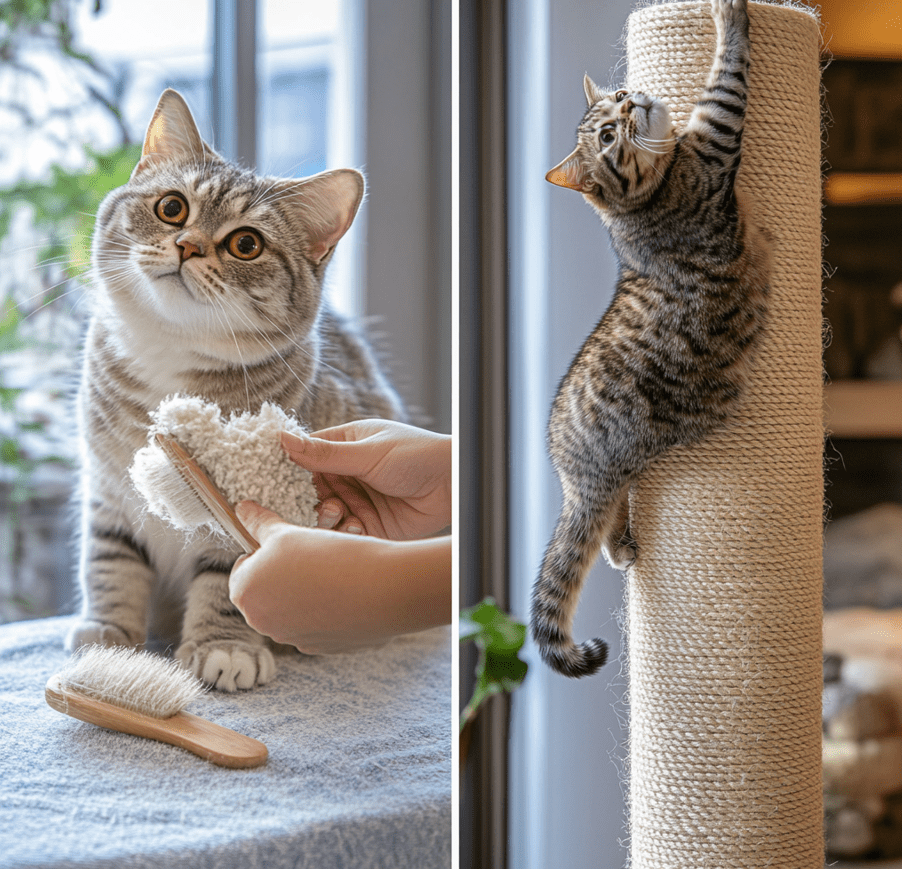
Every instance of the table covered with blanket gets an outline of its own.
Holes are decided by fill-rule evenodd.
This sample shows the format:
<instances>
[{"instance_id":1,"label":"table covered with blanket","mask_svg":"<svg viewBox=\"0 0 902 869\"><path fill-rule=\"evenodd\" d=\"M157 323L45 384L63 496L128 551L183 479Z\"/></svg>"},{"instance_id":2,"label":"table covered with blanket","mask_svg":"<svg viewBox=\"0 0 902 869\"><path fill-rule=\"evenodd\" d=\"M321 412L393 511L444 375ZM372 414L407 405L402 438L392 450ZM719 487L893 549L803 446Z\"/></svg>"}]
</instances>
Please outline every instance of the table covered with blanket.
<instances>
[{"instance_id":1,"label":"table covered with blanket","mask_svg":"<svg viewBox=\"0 0 902 869\"><path fill-rule=\"evenodd\" d=\"M44 684L68 657L62 642L71 620L61 617L0 626L0 867L42 867L240 869L363 867L443 869L451 864L451 658L449 630L441 629L398 638L378 650L334 656L279 655L275 680L264 687L234 695L210 692L187 710L265 742L270 752L266 765L240 771L215 766L180 748L97 728L54 711L44 702Z\"/></svg>"}]
</instances>

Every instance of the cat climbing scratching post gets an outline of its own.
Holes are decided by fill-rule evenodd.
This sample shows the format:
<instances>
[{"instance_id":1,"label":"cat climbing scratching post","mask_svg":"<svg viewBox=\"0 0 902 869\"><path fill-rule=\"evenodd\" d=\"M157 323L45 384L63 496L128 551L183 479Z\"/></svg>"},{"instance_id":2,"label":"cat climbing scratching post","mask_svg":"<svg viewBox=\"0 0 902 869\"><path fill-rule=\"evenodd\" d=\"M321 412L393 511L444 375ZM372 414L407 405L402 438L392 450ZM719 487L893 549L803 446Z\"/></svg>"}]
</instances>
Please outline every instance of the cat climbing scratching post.
<instances>
[{"instance_id":1,"label":"cat climbing scratching post","mask_svg":"<svg viewBox=\"0 0 902 869\"><path fill-rule=\"evenodd\" d=\"M673 449L655 462L632 488L631 521L641 555L629 574L629 622L631 730L631 869L678 869L779 866L783 869L820 869L823 865L821 773L821 543L822 515L821 280L819 31L815 17L795 8L754 3L750 10L752 54L749 105L738 188L752 197L757 220L775 239L769 322L747 398L733 424L694 447ZM643 8L630 15L628 30L628 89L649 92L667 101L681 130L708 76L716 37L709 2L681 2Z\"/></svg>"}]
</instances>

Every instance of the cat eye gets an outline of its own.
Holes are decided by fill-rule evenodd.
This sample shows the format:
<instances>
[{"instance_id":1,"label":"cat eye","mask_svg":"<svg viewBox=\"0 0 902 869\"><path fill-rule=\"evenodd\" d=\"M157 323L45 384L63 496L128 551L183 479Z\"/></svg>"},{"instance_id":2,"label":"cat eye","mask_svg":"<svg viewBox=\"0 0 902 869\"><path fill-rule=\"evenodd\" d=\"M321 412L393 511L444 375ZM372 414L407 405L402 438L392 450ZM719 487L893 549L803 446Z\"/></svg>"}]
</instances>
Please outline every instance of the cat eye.
<instances>
[{"instance_id":1,"label":"cat eye","mask_svg":"<svg viewBox=\"0 0 902 869\"><path fill-rule=\"evenodd\" d=\"M242 228L231 233L225 240L226 248L230 254L239 259L247 261L255 259L262 253L264 245L262 237L254 229Z\"/></svg>"},{"instance_id":2,"label":"cat eye","mask_svg":"<svg viewBox=\"0 0 902 869\"><path fill-rule=\"evenodd\" d=\"M612 144L617 139L614 124L609 124L602 127L599 132L599 143L604 147Z\"/></svg>"},{"instance_id":3,"label":"cat eye","mask_svg":"<svg viewBox=\"0 0 902 869\"><path fill-rule=\"evenodd\" d=\"M187 219L189 210L187 202L184 197L177 193L169 193L160 199L155 206L155 212L157 217L164 222L169 224L178 225L183 224Z\"/></svg>"},{"instance_id":4,"label":"cat eye","mask_svg":"<svg viewBox=\"0 0 902 869\"><path fill-rule=\"evenodd\" d=\"M618 90L614 95L617 102L621 101L628 95L629 91L625 90Z\"/></svg>"}]
</instances>

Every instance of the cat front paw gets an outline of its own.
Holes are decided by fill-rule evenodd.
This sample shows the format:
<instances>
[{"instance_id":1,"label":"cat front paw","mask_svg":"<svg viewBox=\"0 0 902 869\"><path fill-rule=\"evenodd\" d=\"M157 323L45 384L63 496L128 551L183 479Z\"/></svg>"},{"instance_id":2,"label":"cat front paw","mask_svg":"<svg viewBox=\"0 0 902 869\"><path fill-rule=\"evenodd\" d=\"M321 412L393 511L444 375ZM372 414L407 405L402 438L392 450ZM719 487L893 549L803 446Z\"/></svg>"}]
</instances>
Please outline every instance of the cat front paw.
<instances>
[{"instance_id":1,"label":"cat front paw","mask_svg":"<svg viewBox=\"0 0 902 869\"><path fill-rule=\"evenodd\" d=\"M95 644L107 647L119 646L136 647L144 643L145 637L132 637L122 628L116 625L95 620L85 619L77 622L69 632L66 642L67 648L71 653L84 646Z\"/></svg>"},{"instance_id":2,"label":"cat front paw","mask_svg":"<svg viewBox=\"0 0 902 869\"><path fill-rule=\"evenodd\" d=\"M204 682L221 691L232 692L251 689L258 685L262 685L271 680L275 672L275 662L272 654L265 646L231 641L213 641L200 642L188 641L180 646L175 656L184 667Z\"/></svg>"},{"instance_id":3,"label":"cat front paw","mask_svg":"<svg viewBox=\"0 0 902 869\"><path fill-rule=\"evenodd\" d=\"M747 20L748 14L748 0L712 0L711 4L713 17L715 22L730 25L741 24Z\"/></svg>"}]
</instances>

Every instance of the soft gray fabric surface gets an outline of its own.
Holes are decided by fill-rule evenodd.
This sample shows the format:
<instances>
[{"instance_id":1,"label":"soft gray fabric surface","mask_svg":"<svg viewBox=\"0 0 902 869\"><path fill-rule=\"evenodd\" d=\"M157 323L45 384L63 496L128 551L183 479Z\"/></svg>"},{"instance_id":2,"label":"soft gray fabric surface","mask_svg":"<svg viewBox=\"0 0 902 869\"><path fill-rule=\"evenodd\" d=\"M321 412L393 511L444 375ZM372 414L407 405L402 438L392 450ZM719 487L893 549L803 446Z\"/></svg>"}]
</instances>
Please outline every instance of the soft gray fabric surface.
<instances>
[{"instance_id":1,"label":"soft gray fabric surface","mask_svg":"<svg viewBox=\"0 0 902 869\"><path fill-rule=\"evenodd\" d=\"M62 644L70 619L56 618L0 626L0 867L162 867L276 869L280 867L426 869L451 865L451 786L450 633L444 629L399 638L377 651L329 657L277 656L278 676L268 686L236 695L211 693L188 710L261 740L269 747L269 761L258 769L234 770L217 767L182 749L98 728L53 711L43 700L44 684L67 658Z\"/></svg>"}]
</instances>

